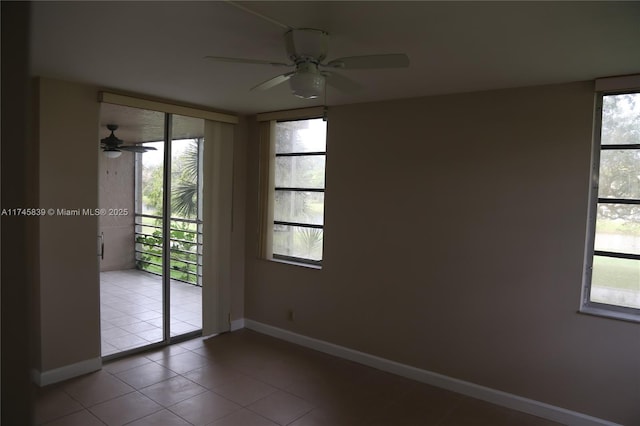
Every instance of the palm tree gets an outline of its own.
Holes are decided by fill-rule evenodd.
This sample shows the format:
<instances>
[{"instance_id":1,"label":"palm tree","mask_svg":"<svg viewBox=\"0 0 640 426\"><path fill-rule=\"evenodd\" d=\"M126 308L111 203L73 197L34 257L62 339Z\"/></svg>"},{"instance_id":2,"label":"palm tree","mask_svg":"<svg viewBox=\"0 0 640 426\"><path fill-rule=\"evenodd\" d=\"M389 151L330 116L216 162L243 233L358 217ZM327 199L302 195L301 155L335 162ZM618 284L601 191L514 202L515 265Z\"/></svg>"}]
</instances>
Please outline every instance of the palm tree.
<instances>
[{"instance_id":1,"label":"palm tree","mask_svg":"<svg viewBox=\"0 0 640 426\"><path fill-rule=\"evenodd\" d=\"M172 182L172 197L171 204L173 213L186 218L196 218L198 213L198 188L199 144L202 139L198 139L191 142L180 157L176 169L176 177Z\"/></svg>"},{"instance_id":2,"label":"palm tree","mask_svg":"<svg viewBox=\"0 0 640 426\"><path fill-rule=\"evenodd\" d=\"M313 228L300 228L298 231L302 244L306 251L306 255L309 257L313 257L313 253L317 247L321 246L323 238L323 232L321 229Z\"/></svg>"}]
</instances>

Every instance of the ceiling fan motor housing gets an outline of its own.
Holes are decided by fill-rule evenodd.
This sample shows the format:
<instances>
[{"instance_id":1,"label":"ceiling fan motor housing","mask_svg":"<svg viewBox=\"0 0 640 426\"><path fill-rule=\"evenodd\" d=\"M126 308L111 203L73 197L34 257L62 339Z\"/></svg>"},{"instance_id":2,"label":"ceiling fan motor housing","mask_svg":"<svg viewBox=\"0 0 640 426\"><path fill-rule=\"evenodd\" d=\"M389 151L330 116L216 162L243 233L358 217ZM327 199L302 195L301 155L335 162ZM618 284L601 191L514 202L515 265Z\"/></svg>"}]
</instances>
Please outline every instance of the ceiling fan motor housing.
<instances>
[{"instance_id":1,"label":"ceiling fan motor housing","mask_svg":"<svg viewBox=\"0 0 640 426\"><path fill-rule=\"evenodd\" d=\"M324 31L315 29L303 28L301 29L291 29L285 33L286 50L290 59L296 63L310 60L316 63L322 62L326 58L328 47L328 42L329 34Z\"/></svg>"},{"instance_id":2,"label":"ceiling fan motor housing","mask_svg":"<svg viewBox=\"0 0 640 426\"><path fill-rule=\"evenodd\" d=\"M114 135L114 131L118 129L118 125L112 124L107 124L107 129L112 133L107 137L102 139L101 142L103 144L108 148L115 149L120 145L122 145L123 141Z\"/></svg>"}]
</instances>

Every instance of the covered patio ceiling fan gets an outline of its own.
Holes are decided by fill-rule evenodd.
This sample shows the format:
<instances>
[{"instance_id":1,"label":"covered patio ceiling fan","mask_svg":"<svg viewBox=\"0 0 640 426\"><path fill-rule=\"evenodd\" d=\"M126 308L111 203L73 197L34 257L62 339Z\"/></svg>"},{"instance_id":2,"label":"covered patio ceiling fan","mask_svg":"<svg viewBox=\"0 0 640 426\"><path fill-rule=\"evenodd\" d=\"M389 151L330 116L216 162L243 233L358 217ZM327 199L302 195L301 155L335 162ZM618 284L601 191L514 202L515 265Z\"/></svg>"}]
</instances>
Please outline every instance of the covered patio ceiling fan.
<instances>
[{"instance_id":1,"label":"covered patio ceiling fan","mask_svg":"<svg viewBox=\"0 0 640 426\"><path fill-rule=\"evenodd\" d=\"M149 151L156 150L156 148L139 145L125 145L123 141L114 135L114 131L118 129L118 125L112 124L107 124L106 128L112 132L108 137L101 139L101 147L106 157L111 158L116 158L120 156L123 151L142 153Z\"/></svg>"},{"instance_id":2,"label":"covered patio ceiling fan","mask_svg":"<svg viewBox=\"0 0 640 426\"><path fill-rule=\"evenodd\" d=\"M284 35L286 50L290 63L275 61L215 56L205 56L206 59L222 62L269 65L279 67L291 67L293 71L276 76L251 88L251 90L267 90L288 81L293 94L301 98L310 99L316 98L322 94L325 88L325 83L339 90L346 92L353 92L361 89L360 84L332 70L402 68L410 66L408 55L401 53L343 57L324 62L328 52L328 46L329 34L323 30L307 28L289 28Z\"/></svg>"}]
</instances>

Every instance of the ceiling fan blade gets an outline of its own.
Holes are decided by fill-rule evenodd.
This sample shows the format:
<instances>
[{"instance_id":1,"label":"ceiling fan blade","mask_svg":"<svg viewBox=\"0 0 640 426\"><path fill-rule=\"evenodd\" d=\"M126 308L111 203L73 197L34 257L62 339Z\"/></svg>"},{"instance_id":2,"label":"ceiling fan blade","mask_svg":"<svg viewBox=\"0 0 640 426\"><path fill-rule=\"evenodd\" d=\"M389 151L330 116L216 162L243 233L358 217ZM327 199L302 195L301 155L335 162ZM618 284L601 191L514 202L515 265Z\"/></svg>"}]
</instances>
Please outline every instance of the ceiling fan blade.
<instances>
[{"instance_id":1,"label":"ceiling fan blade","mask_svg":"<svg viewBox=\"0 0 640 426\"><path fill-rule=\"evenodd\" d=\"M119 150L132 152L143 153L149 151L154 151L157 149L153 147L149 147L138 145L122 145L116 148Z\"/></svg>"},{"instance_id":2,"label":"ceiling fan blade","mask_svg":"<svg viewBox=\"0 0 640 426\"><path fill-rule=\"evenodd\" d=\"M292 72L280 75L279 75L255 86L249 90L266 90L276 86L285 82L290 79L295 72Z\"/></svg>"},{"instance_id":3,"label":"ceiling fan blade","mask_svg":"<svg viewBox=\"0 0 640 426\"><path fill-rule=\"evenodd\" d=\"M326 78L326 83L335 88L341 91L348 93L352 93L360 91L363 88L360 84L340 74L328 72L321 72Z\"/></svg>"},{"instance_id":4,"label":"ceiling fan blade","mask_svg":"<svg viewBox=\"0 0 640 426\"><path fill-rule=\"evenodd\" d=\"M327 63L325 66L344 69L372 69L395 68L409 67L409 57L405 54L383 54L381 55L372 55L360 56L346 57L335 59Z\"/></svg>"},{"instance_id":5,"label":"ceiling fan blade","mask_svg":"<svg viewBox=\"0 0 640 426\"><path fill-rule=\"evenodd\" d=\"M205 56L204 59L206 59L221 62L241 63L250 64L257 64L277 66L285 66L287 67L292 66L295 64L290 64L274 61L262 60L243 58L237 58L214 56Z\"/></svg>"}]
</instances>

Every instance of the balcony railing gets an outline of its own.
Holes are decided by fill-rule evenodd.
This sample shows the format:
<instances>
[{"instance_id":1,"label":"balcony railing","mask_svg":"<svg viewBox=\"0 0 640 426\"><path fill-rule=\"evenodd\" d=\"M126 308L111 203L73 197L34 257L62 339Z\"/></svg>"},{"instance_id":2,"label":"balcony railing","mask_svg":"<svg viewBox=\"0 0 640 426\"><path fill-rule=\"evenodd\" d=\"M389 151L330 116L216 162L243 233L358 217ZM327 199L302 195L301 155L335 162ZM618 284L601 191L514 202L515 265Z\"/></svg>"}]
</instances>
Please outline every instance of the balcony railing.
<instances>
[{"instance_id":1,"label":"balcony railing","mask_svg":"<svg viewBox=\"0 0 640 426\"><path fill-rule=\"evenodd\" d=\"M202 285L202 221L182 218L170 218L170 274L172 279L200 286ZM163 239L163 217L146 214L135 214L135 255L137 268L161 276L163 272L162 262Z\"/></svg>"}]
</instances>

